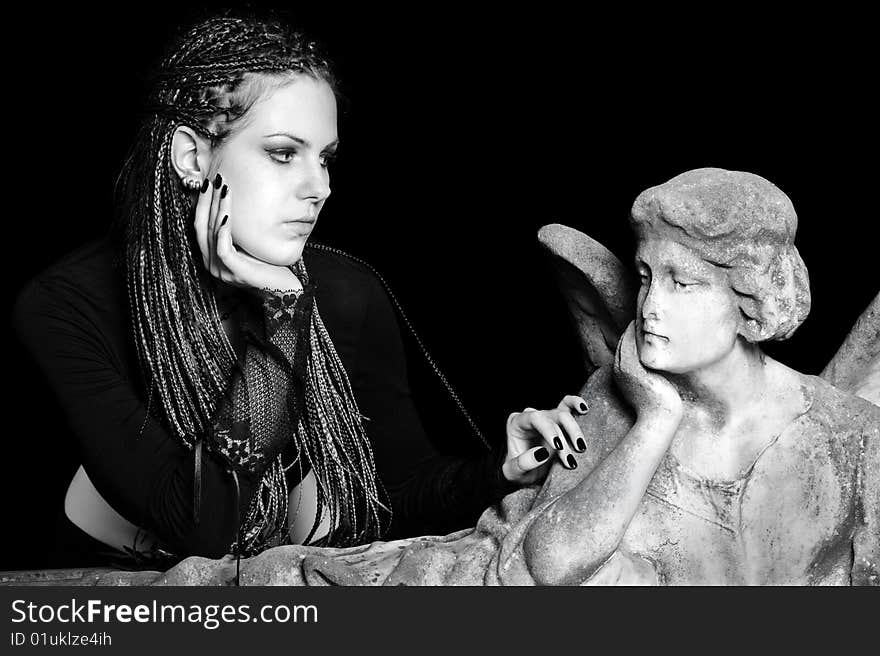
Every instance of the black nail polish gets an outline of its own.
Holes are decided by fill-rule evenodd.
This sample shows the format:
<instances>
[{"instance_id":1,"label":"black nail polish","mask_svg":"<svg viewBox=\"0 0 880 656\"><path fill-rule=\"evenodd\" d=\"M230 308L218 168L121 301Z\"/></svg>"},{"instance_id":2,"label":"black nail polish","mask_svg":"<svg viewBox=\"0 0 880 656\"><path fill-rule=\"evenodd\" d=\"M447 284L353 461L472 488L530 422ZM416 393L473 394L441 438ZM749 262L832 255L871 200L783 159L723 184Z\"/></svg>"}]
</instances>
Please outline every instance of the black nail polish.
<instances>
[{"instance_id":1,"label":"black nail polish","mask_svg":"<svg viewBox=\"0 0 880 656\"><path fill-rule=\"evenodd\" d=\"M545 447L541 447L534 452L535 459L539 462L543 462L550 456L548 451Z\"/></svg>"},{"instance_id":2,"label":"black nail polish","mask_svg":"<svg viewBox=\"0 0 880 656\"><path fill-rule=\"evenodd\" d=\"M588 407L585 403L581 403L580 402L579 407L580 412L585 413L588 411Z\"/></svg>"},{"instance_id":3,"label":"black nail polish","mask_svg":"<svg viewBox=\"0 0 880 656\"><path fill-rule=\"evenodd\" d=\"M215 189L219 189L222 183L222 177L219 173L215 176L214 183L214 187Z\"/></svg>"},{"instance_id":4,"label":"black nail polish","mask_svg":"<svg viewBox=\"0 0 880 656\"><path fill-rule=\"evenodd\" d=\"M586 446L585 442L582 438L578 438L576 442L579 452L583 452L586 448Z\"/></svg>"},{"instance_id":5,"label":"black nail polish","mask_svg":"<svg viewBox=\"0 0 880 656\"><path fill-rule=\"evenodd\" d=\"M226 197L228 190L228 186L224 184L221 190L220 197L222 199Z\"/></svg>"},{"instance_id":6,"label":"black nail polish","mask_svg":"<svg viewBox=\"0 0 880 656\"><path fill-rule=\"evenodd\" d=\"M220 224L221 227L225 225L227 221L228 217L228 215L225 215Z\"/></svg>"},{"instance_id":7,"label":"black nail polish","mask_svg":"<svg viewBox=\"0 0 880 656\"><path fill-rule=\"evenodd\" d=\"M561 450L563 447L562 443L558 436L553 439L553 442L554 446L557 450Z\"/></svg>"},{"instance_id":8,"label":"black nail polish","mask_svg":"<svg viewBox=\"0 0 880 656\"><path fill-rule=\"evenodd\" d=\"M210 181L206 178L203 182L201 188L200 193L204 194L207 190L210 184Z\"/></svg>"},{"instance_id":9,"label":"black nail polish","mask_svg":"<svg viewBox=\"0 0 880 656\"><path fill-rule=\"evenodd\" d=\"M569 454L566 459L568 466L569 469L573 469L577 468L577 463L573 456Z\"/></svg>"}]
</instances>

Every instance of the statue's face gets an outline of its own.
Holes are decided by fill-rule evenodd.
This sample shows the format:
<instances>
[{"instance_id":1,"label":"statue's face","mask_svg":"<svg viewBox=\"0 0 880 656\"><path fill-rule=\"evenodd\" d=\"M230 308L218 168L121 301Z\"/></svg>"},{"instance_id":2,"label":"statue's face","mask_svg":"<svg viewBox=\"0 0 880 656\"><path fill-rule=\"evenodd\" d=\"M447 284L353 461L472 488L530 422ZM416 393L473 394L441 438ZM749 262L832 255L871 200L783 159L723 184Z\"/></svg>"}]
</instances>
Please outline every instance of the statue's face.
<instances>
[{"instance_id":1,"label":"statue's face","mask_svg":"<svg viewBox=\"0 0 880 656\"><path fill-rule=\"evenodd\" d=\"M637 300L636 343L641 363L647 368L674 373L693 372L718 362L733 350L738 334L740 315L735 296L722 270L707 263L689 248L671 240L657 238L641 241L636 254L636 267L642 281Z\"/></svg>"}]
</instances>

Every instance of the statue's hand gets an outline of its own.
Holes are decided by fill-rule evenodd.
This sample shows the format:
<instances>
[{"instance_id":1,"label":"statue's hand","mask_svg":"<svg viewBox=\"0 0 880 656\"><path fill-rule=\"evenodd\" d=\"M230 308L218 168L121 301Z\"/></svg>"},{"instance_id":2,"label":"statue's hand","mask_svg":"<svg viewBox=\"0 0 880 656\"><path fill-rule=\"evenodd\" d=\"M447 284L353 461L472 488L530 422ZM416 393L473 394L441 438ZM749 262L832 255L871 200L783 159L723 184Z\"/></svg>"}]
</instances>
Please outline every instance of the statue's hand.
<instances>
[{"instance_id":1,"label":"statue's hand","mask_svg":"<svg viewBox=\"0 0 880 656\"><path fill-rule=\"evenodd\" d=\"M640 361L635 340L635 325L632 321L627 327L617 345L613 372L615 381L625 399L634 409L638 417L667 418L678 421L682 414L682 401L676 389L662 376L646 369Z\"/></svg>"}]
</instances>

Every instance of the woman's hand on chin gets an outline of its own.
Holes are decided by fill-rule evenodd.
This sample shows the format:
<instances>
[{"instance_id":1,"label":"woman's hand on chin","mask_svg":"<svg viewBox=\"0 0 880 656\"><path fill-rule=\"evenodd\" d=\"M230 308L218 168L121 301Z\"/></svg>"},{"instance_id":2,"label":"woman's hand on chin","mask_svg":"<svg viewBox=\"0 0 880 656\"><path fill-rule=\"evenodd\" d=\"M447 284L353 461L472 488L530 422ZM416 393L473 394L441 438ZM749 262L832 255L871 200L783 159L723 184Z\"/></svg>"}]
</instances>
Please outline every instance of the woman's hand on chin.
<instances>
[{"instance_id":1,"label":"woman's hand on chin","mask_svg":"<svg viewBox=\"0 0 880 656\"><path fill-rule=\"evenodd\" d=\"M574 414L583 415L588 411L588 406L581 397L569 395L564 398L555 409L539 411L533 408L527 408L522 412L511 414L507 421L507 453L501 470L508 481L525 485L540 482L545 477L555 457L569 470L578 467L573 453L582 453L586 448L584 437L574 418Z\"/></svg>"},{"instance_id":2,"label":"woman's hand on chin","mask_svg":"<svg viewBox=\"0 0 880 656\"><path fill-rule=\"evenodd\" d=\"M205 268L217 279L232 286L254 290L296 291L302 288L302 284L290 268L264 262L237 248L234 244L229 220L230 194L228 186L224 185L218 190L216 183L223 181L218 173L214 184L204 183L196 205L194 225Z\"/></svg>"}]
</instances>

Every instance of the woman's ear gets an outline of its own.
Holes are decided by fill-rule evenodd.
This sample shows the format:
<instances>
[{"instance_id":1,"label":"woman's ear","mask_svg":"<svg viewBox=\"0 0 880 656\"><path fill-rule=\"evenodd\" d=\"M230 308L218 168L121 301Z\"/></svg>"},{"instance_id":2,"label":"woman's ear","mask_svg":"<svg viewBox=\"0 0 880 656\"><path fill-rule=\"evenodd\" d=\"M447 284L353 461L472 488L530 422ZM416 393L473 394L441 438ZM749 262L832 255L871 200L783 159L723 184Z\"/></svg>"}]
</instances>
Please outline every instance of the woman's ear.
<instances>
[{"instance_id":1,"label":"woman's ear","mask_svg":"<svg viewBox=\"0 0 880 656\"><path fill-rule=\"evenodd\" d=\"M172 163L176 172L184 184L195 182L200 185L207 176L210 163L210 147L207 141L190 128L185 126L179 126L173 134L171 147Z\"/></svg>"}]
</instances>

